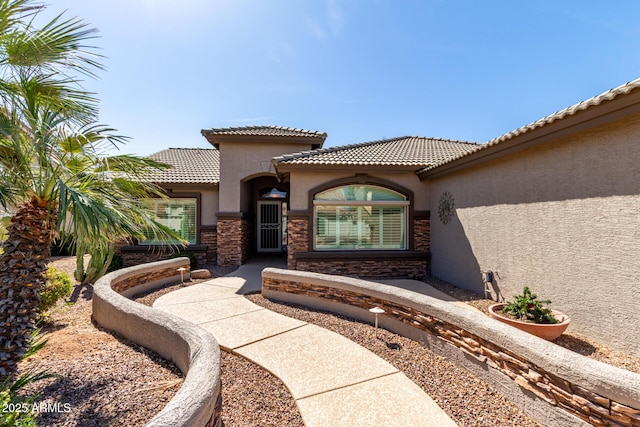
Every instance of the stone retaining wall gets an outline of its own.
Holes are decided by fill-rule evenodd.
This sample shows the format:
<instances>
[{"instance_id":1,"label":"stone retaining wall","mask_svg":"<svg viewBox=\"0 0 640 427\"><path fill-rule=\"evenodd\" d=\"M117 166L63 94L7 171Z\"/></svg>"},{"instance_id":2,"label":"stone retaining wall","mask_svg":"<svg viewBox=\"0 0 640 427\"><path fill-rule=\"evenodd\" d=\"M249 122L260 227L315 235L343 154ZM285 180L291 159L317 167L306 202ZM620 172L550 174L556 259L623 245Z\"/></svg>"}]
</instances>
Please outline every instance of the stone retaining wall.
<instances>
[{"instance_id":1,"label":"stone retaining wall","mask_svg":"<svg viewBox=\"0 0 640 427\"><path fill-rule=\"evenodd\" d=\"M95 283L92 304L92 318L103 327L156 352L162 357L175 363L185 376L183 383L173 399L145 426L152 427L220 427L222 423L221 415L222 405L219 346L213 335L198 326L172 315L132 301L114 290L118 289L128 295L157 287L167 282L180 280L180 274L177 269L183 267L189 268L189 258L178 258L169 260L136 266L109 273Z\"/></svg>"},{"instance_id":2,"label":"stone retaining wall","mask_svg":"<svg viewBox=\"0 0 640 427\"><path fill-rule=\"evenodd\" d=\"M207 245L190 245L187 249L173 248L169 246L164 247L157 245L150 246L136 245L134 246L127 246L121 247L119 255L122 257L123 265L125 267L137 266L137 265L160 261L168 259L173 256L175 251L185 251L190 253L196 258L198 266L203 265L209 262L208 255L209 250Z\"/></svg>"},{"instance_id":3,"label":"stone retaining wall","mask_svg":"<svg viewBox=\"0 0 640 427\"><path fill-rule=\"evenodd\" d=\"M387 311L379 320L383 327L416 340L436 352L452 359L482 378L490 381L533 418L548 426L571 426L580 425L640 427L640 375L593 360L501 323L481 314L425 295L386 285L350 278L313 273L268 268L263 271L263 295L268 298L307 305L370 321L373 315L367 310L377 305Z\"/></svg>"}]
</instances>

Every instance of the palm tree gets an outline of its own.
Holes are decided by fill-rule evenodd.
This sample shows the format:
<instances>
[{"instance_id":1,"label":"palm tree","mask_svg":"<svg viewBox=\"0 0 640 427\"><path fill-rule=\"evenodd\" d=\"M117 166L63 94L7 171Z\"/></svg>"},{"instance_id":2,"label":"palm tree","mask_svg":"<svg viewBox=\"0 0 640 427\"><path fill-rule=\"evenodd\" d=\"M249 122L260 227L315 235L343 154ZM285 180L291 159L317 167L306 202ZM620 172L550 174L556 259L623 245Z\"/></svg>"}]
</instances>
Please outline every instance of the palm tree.
<instances>
[{"instance_id":1,"label":"palm tree","mask_svg":"<svg viewBox=\"0 0 640 427\"><path fill-rule=\"evenodd\" d=\"M12 376L18 362L29 346L29 337L34 330L40 287L43 283L52 241L60 230L70 231L76 242L85 247L92 241L94 253L112 239L129 234L141 236L146 228L152 228L160 237L175 238L169 230L155 222L135 201L137 197L161 195L159 189L142 181L148 169L164 165L132 156L105 156L105 147L122 143L124 138L113 134L113 129L97 124L97 98L82 88L78 75L90 76L102 68L93 47L83 44L95 37L95 31L79 19L64 19L61 14L40 28L33 27L33 19L44 9L28 0L0 0L0 204L14 212L0 259L0 379Z\"/></svg>"},{"instance_id":2,"label":"palm tree","mask_svg":"<svg viewBox=\"0 0 640 427\"><path fill-rule=\"evenodd\" d=\"M68 135L63 135L59 138L61 162L66 168L65 173L69 177L60 188L66 193L59 200L59 222L66 236L70 236L76 252L77 263L76 280L83 283L92 283L106 273L114 253L114 243L119 240L133 238L144 240L150 233L154 240L166 242L182 241L181 237L173 231L155 221L154 214L141 204L140 200L148 197L161 198L166 197L160 188L150 183L146 174L168 166L150 159L127 155L103 156L100 152L104 142L109 142L103 135L110 130L99 125ZM91 255L89 264L85 270L84 261L85 252ZM94 203L89 210L83 200L90 200Z\"/></svg>"}]
</instances>

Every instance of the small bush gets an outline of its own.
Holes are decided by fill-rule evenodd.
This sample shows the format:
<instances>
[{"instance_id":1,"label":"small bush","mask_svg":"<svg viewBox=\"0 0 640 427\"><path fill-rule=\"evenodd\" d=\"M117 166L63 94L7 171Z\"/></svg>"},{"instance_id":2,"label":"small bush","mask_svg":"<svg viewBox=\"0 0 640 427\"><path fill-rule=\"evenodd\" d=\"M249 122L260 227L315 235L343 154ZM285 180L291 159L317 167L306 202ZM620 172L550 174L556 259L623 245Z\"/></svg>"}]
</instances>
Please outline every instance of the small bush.
<instances>
[{"instance_id":1,"label":"small bush","mask_svg":"<svg viewBox=\"0 0 640 427\"><path fill-rule=\"evenodd\" d=\"M0 403L3 409L0 415L0 425L8 427L36 427L36 413L31 410L36 396L30 396L25 399L21 399L17 397L15 383L4 382L0 387Z\"/></svg>"},{"instance_id":2,"label":"small bush","mask_svg":"<svg viewBox=\"0 0 640 427\"><path fill-rule=\"evenodd\" d=\"M44 312L55 306L58 300L70 296L73 289L73 283L70 278L66 273L59 270L54 267L49 267L45 275L46 281L40 290L40 301L38 305L40 313Z\"/></svg>"},{"instance_id":3,"label":"small bush","mask_svg":"<svg viewBox=\"0 0 640 427\"><path fill-rule=\"evenodd\" d=\"M0 426L7 427L37 427L36 418L37 412L33 411L34 405L36 405L36 399L40 396L40 392L31 393L25 396L21 395L19 396L17 392L24 387L42 380L50 378L60 378L55 374L50 374L45 371L36 372L30 370L17 379L9 377L0 383L0 403L2 410L0 413ZM22 361L39 351L46 344L46 337L40 334L39 328L31 336L31 346L29 351L24 355Z\"/></svg>"},{"instance_id":4,"label":"small bush","mask_svg":"<svg viewBox=\"0 0 640 427\"><path fill-rule=\"evenodd\" d=\"M514 295L514 301L506 303L502 310L503 313L509 314L519 320L542 324L554 324L559 323L558 319L553 315L551 309L544 307L544 304L549 304L552 302L548 300L537 300L537 295L532 293L530 289L525 286L521 295Z\"/></svg>"},{"instance_id":5,"label":"small bush","mask_svg":"<svg viewBox=\"0 0 640 427\"><path fill-rule=\"evenodd\" d=\"M75 246L70 236L66 235L61 235L55 239L52 243L51 248L51 256L75 256Z\"/></svg>"},{"instance_id":6,"label":"small bush","mask_svg":"<svg viewBox=\"0 0 640 427\"><path fill-rule=\"evenodd\" d=\"M106 272L110 272L118 270L122 268L123 268L123 260L122 256L118 255L113 255L111 262Z\"/></svg>"}]
</instances>

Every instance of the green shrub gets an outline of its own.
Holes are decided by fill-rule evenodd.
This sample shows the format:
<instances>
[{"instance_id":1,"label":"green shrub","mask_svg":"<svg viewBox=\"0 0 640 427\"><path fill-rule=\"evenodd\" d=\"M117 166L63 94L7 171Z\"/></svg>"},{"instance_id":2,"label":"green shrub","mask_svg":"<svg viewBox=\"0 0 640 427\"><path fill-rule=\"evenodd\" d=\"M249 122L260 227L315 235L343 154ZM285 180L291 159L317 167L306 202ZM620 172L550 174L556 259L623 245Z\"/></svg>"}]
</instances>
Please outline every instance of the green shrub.
<instances>
[{"instance_id":1,"label":"green shrub","mask_svg":"<svg viewBox=\"0 0 640 427\"><path fill-rule=\"evenodd\" d=\"M525 286L522 294L514 296L514 301L506 303L502 310L503 313L507 313L513 316L517 319L530 322L544 324L554 324L559 323L557 319L549 308L545 308L543 304L549 304L552 302L548 300L537 300L537 295L532 293L530 289Z\"/></svg>"},{"instance_id":2,"label":"green shrub","mask_svg":"<svg viewBox=\"0 0 640 427\"><path fill-rule=\"evenodd\" d=\"M123 268L123 261L122 256L118 255L113 255L111 262L106 272L110 272L118 270L122 268Z\"/></svg>"},{"instance_id":3,"label":"green shrub","mask_svg":"<svg viewBox=\"0 0 640 427\"><path fill-rule=\"evenodd\" d=\"M0 217L0 241L4 242L8 237L8 232L7 228L8 228L11 222L11 216Z\"/></svg>"},{"instance_id":4,"label":"green shrub","mask_svg":"<svg viewBox=\"0 0 640 427\"><path fill-rule=\"evenodd\" d=\"M45 275L46 281L40 290L40 301L38 305L40 313L44 312L55 306L58 300L70 296L73 289L73 283L70 278L66 273L59 270L54 267L49 267Z\"/></svg>"},{"instance_id":5,"label":"green shrub","mask_svg":"<svg viewBox=\"0 0 640 427\"><path fill-rule=\"evenodd\" d=\"M7 378L0 383L0 405L3 409L0 413L0 426L7 427L33 427L37 426L36 420L37 412L33 411L36 400L40 394L39 392L25 396L19 396L17 393L21 388L39 381L50 378L59 378L59 376L54 374L50 374L45 371L35 372L32 369L15 380ZM22 360L26 359L40 350L46 343L46 337L41 335L39 328L30 336L31 344L29 351L23 356Z\"/></svg>"},{"instance_id":6,"label":"green shrub","mask_svg":"<svg viewBox=\"0 0 640 427\"><path fill-rule=\"evenodd\" d=\"M181 251L181 252L174 253L168 258L188 257L190 261L190 266L191 270L193 270L197 268L197 259L193 253L185 251Z\"/></svg>"},{"instance_id":7,"label":"green shrub","mask_svg":"<svg viewBox=\"0 0 640 427\"><path fill-rule=\"evenodd\" d=\"M75 246L72 239L69 235L63 234L55 239L52 243L51 250L51 256L75 256Z\"/></svg>"},{"instance_id":8,"label":"green shrub","mask_svg":"<svg viewBox=\"0 0 640 427\"><path fill-rule=\"evenodd\" d=\"M36 419L37 412L32 411L35 400L39 394L23 397L17 396L16 392L21 388L28 384L47 378L52 376L43 372L33 374L25 374L13 382L6 381L0 385L0 404L3 409L0 415L0 425L10 427L33 427L37 426Z\"/></svg>"}]
</instances>

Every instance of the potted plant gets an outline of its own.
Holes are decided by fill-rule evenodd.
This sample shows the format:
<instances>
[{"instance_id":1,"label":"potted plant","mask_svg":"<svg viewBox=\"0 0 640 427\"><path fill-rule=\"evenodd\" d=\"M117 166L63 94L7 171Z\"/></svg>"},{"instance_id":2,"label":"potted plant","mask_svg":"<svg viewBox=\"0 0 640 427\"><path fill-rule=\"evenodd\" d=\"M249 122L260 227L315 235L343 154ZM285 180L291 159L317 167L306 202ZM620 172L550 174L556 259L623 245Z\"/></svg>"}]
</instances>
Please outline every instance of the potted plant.
<instances>
[{"instance_id":1,"label":"potted plant","mask_svg":"<svg viewBox=\"0 0 640 427\"><path fill-rule=\"evenodd\" d=\"M550 309L543 305L552 303L548 300L537 300L537 295L532 293L530 289L525 286L521 295L515 295L513 301L504 303L494 304L489 307L489 315L493 318L530 333L547 340L552 340L560 336L566 329L570 322L569 317L558 311Z\"/></svg>"}]
</instances>

